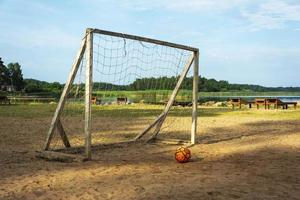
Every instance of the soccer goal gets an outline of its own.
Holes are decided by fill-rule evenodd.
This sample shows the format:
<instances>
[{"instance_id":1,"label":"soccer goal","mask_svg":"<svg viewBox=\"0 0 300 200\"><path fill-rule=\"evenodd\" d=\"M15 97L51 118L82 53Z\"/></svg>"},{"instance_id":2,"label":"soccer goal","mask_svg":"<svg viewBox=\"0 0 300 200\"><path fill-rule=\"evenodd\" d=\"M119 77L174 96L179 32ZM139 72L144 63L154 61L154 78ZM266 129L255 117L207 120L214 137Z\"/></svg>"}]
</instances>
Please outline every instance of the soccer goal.
<instances>
[{"instance_id":1,"label":"soccer goal","mask_svg":"<svg viewBox=\"0 0 300 200\"><path fill-rule=\"evenodd\" d=\"M197 129L198 80L199 52L197 48L144 37L96 29L88 28L83 38L78 52L58 103L49 129L44 147L47 152L55 147L54 137L57 137L65 148L78 145L83 146L86 159L91 160L92 145L116 142L115 138L119 138L121 142L132 142L143 141L150 142L158 141L160 135L173 135L175 138L182 133L183 139L194 145ZM187 134L187 128L182 128L189 126Z\"/></svg>"}]
</instances>

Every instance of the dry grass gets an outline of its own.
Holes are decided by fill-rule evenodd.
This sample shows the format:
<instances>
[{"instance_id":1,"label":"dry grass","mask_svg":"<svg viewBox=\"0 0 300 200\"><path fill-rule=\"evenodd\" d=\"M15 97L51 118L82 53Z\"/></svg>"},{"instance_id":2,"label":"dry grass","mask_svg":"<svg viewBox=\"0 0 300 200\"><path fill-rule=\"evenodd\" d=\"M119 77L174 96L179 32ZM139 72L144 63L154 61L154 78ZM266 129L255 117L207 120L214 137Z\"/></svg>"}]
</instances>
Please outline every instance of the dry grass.
<instances>
[{"instance_id":1,"label":"dry grass","mask_svg":"<svg viewBox=\"0 0 300 200\"><path fill-rule=\"evenodd\" d=\"M173 154L177 146L156 144L150 145L131 145L125 148L108 149L94 152L93 161L84 163L68 163L48 162L35 158L35 151L42 147L55 105L47 105L24 105L0 106L0 132L1 136L0 145L0 199L299 199L300 177L300 110L266 110L247 109L234 111L226 108L201 108L198 129L198 144L191 148L193 157L192 162L185 164L179 164L174 161ZM94 142L100 143L125 140L134 136L141 129L150 122L157 113L161 111L161 106L139 105L129 106L111 106L94 108L93 120L94 134ZM191 119L189 108L178 108L173 110L163 130L161 137L188 139ZM79 108L69 107L63 116L65 129L70 136L71 144L82 144L82 132L83 122L82 113Z\"/></svg>"}]
</instances>

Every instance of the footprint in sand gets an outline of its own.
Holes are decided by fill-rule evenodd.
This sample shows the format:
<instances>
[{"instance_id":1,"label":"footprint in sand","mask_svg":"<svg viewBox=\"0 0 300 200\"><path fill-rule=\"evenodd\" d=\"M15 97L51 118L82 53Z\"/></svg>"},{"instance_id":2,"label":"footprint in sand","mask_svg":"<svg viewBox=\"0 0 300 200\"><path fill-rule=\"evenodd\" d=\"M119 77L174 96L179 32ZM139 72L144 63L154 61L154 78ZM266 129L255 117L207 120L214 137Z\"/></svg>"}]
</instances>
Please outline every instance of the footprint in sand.
<instances>
[{"instance_id":1,"label":"footprint in sand","mask_svg":"<svg viewBox=\"0 0 300 200\"><path fill-rule=\"evenodd\" d=\"M143 193L145 190L145 188L141 186L137 185L139 186L135 186L135 190L134 188L135 192L137 192L139 194Z\"/></svg>"}]
</instances>

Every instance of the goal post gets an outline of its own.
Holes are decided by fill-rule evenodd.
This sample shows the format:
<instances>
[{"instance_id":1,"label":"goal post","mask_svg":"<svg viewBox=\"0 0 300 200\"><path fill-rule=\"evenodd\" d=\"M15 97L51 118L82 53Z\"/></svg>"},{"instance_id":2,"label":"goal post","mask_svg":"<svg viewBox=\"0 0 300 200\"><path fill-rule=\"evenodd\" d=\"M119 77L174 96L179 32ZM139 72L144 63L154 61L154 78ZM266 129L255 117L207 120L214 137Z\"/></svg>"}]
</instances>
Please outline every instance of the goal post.
<instances>
[{"instance_id":1,"label":"goal post","mask_svg":"<svg viewBox=\"0 0 300 200\"><path fill-rule=\"evenodd\" d=\"M192 110L192 118L191 137L191 144L195 144L196 140L197 126L197 120L198 112L197 114L198 102L198 95L199 87L198 89L199 75L199 51L195 51L193 52L194 60L193 79L193 91Z\"/></svg>"},{"instance_id":2,"label":"goal post","mask_svg":"<svg viewBox=\"0 0 300 200\"><path fill-rule=\"evenodd\" d=\"M163 90L174 86L160 114L146 126L133 138L129 141L136 141L140 140L153 129L152 135L146 141L155 141L176 99L178 93L187 77L188 72L192 67L192 79L191 120L190 143L194 145L196 141L197 123L198 89L199 70L199 50L196 48L155 39L127 34L88 28L83 39L70 73L65 85L50 125L45 144L44 150L50 150L50 146L55 130L57 130L66 148L71 147L72 142L70 142L65 131L61 120L61 116L79 68L81 63L85 60L85 65L84 118L85 156L87 160L91 160L92 130L92 107L93 95L98 94L100 90L112 91L115 87L117 92L124 88L128 91L139 90L138 84L143 85L142 90ZM104 77L98 84L98 89L95 93L93 90L93 79L96 75L95 71ZM114 103L118 104L123 102L127 103L127 97L117 98L117 101L104 103L101 105L110 105ZM172 66L176 66L178 72L174 73ZM172 76L168 77L168 71L173 72ZM154 102L148 101L155 104L158 104L157 100ZM132 100L132 102L138 102L138 100ZM173 78L176 82L172 83ZM95 35L98 37L96 41ZM158 79L161 82L157 83ZM81 83L76 86L81 86ZM165 82L172 82L170 84ZM108 76L114 76L113 78Z\"/></svg>"},{"instance_id":3,"label":"goal post","mask_svg":"<svg viewBox=\"0 0 300 200\"><path fill-rule=\"evenodd\" d=\"M85 151L86 157L89 161L91 158L91 109L92 89L92 81L93 74L92 76L93 70L93 33L92 29L87 29L86 32L87 37L86 42L86 47L87 63L85 77L86 77L85 90L86 94L85 95L85 125L84 129L85 133Z\"/></svg>"}]
</instances>

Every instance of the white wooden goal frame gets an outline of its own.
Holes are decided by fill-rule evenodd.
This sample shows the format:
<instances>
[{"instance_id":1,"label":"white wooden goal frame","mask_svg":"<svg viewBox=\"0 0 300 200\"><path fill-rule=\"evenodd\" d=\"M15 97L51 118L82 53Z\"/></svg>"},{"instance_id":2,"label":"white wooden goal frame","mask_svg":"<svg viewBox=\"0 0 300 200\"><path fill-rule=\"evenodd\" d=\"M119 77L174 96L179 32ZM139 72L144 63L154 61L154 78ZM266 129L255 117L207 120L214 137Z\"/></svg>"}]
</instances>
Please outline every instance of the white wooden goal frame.
<instances>
[{"instance_id":1,"label":"white wooden goal frame","mask_svg":"<svg viewBox=\"0 0 300 200\"><path fill-rule=\"evenodd\" d=\"M114 32L96 29L87 28L85 36L82 40L80 48L75 60L59 101L50 125L45 144L43 149L46 151L50 149L50 144L54 134L55 129L57 129L66 148L72 147L71 146L62 124L60 118L69 93L84 54L85 52L87 61L85 76L86 79L85 84L85 125L84 129L85 135L85 156L87 160L91 160L91 108L93 61L93 33L118 37L161 45L193 52L193 53L186 64L174 89L162 113L155 119L153 123L143 130L134 140L135 141L139 140L151 129L155 127L153 135L150 140L155 140L175 100L175 98L179 90L182 83L193 63L193 88L192 111L192 115L191 138L190 143L195 145L195 141L197 129L197 111L198 99L199 57L199 49L179 44L138 36Z\"/></svg>"}]
</instances>

